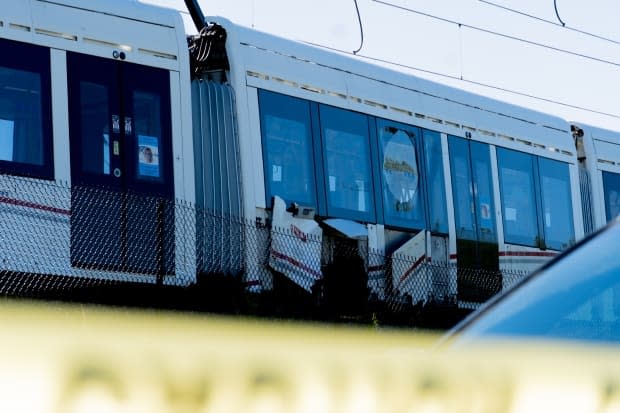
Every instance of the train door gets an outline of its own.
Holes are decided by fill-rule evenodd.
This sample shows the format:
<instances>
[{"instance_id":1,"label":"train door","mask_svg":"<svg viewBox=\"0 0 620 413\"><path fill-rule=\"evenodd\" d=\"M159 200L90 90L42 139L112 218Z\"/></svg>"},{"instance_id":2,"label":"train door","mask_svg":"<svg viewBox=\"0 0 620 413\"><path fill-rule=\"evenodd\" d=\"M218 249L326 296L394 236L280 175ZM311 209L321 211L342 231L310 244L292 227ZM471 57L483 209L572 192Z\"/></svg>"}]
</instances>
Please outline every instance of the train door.
<instances>
[{"instance_id":1,"label":"train door","mask_svg":"<svg viewBox=\"0 0 620 413\"><path fill-rule=\"evenodd\" d=\"M452 136L449 139L449 146L455 215L457 258L457 277L458 299L466 301L482 302L501 290L501 276L499 272L499 258L493 197L489 145Z\"/></svg>"},{"instance_id":2,"label":"train door","mask_svg":"<svg viewBox=\"0 0 620 413\"><path fill-rule=\"evenodd\" d=\"M71 240L71 259L74 266L90 268L162 275L172 273L174 259L174 223L171 130L169 73L164 70L118 61L73 53L67 53L72 193Z\"/></svg>"}]
</instances>

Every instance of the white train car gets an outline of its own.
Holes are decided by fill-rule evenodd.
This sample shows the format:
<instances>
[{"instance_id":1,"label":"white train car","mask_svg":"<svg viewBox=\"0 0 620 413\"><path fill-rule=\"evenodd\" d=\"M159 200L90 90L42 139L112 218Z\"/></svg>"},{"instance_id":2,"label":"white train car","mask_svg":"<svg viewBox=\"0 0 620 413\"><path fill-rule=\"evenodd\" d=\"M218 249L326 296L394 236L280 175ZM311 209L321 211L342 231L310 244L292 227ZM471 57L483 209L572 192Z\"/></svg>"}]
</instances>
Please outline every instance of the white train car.
<instances>
[{"instance_id":1,"label":"white train car","mask_svg":"<svg viewBox=\"0 0 620 413\"><path fill-rule=\"evenodd\" d=\"M0 42L4 55L1 59L0 148L0 178L2 232L0 252L3 272L47 274L144 282L162 281L188 283L195 278L195 243L191 225L182 230L162 221L174 222L177 208L172 204L156 200L194 200L193 157L191 138L191 113L184 109L191 105L189 57L183 21L178 13L129 1L64 1L54 2L33 0L15 2L3 1L0 16Z\"/></svg>"},{"instance_id":2,"label":"white train car","mask_svg":"<svg viewBox=\"0 0 620 413\"><path fill-rule=\"evenodd\" d=\"M456 298L464 306L483 301L512 282L506 274L531 270L584 236L579 177L579 162L569 123L562 119L493 100L356 60L350 56L261 33L216 16L207 19L212 23L188 44L187 34L193 32L179 12L130 1L29 0L16 3L6 1L0 13L0 44L5 52L0 60L0 179L1 271L181 285L195 284L198 274L235 273L256 290L272 288L271 270L277 270L309 291L333 259L333 240L351 239L363 258L368 292L383 300L399 296L418 303L431 297ZM283 235L277 226L293 231L287 249L277 249ZM265 240L255 235L256 226L275 228ZM50 181L61 182L48 198L43 190ZM254 224L243 226L229 225L236 219ZM427 270L444 266L448 271Z\"/></svg>"},{"instance_id":3,"label":"white train car","mask_svg":"<svg viewBox=\"0 0 620 413\"><path fill-rule=\"evenodd\" d=\"M235 26L223 19L213 18L227 31L227 51L231 69L227 75L237 103L244 213L268 219L273 196L311 208L318 217L363 223L369 247L401 258L410 257L412 264L387 280L380 270L371 286L382 297L386 286L419 299L439 288L445 294L457 294L457 274L446 280L434 280L428 274L416 276L414 266L422 262L456 263L459 268L481 269L491 273L531 270L583 236L576 150L570 132L570 125L561 119L477 96L361 62L348 57ZM495 289L508 284L500 279ZM407 285L408 277L415 281Z\"/></svg>"}]
</instances>

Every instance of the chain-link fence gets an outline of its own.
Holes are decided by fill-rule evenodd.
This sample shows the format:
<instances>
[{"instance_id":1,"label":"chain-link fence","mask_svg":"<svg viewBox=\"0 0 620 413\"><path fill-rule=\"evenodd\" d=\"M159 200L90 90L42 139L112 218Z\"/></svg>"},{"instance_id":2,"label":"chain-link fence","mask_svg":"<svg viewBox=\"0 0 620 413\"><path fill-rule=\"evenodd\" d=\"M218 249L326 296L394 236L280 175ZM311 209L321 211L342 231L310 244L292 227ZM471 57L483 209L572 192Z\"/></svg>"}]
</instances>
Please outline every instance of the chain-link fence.
<instances>
[{"instance_id":1,"label":"chain-link fence","mask_svg":"<svg viewBox=\"0 0 620 413\"><path fill-rule=\"evenodd\" d=\"M66 184L0 175L0 294L8 296L204 311L263 316L441 328L451 326L470 310L524 276L524 272L474 270L429 261L426 256L392 255L369 249L366 241L324 234L319 236L301 231L298 227L276 228L261 220L252 221L199 208L179 200L87 187L71 187Z\"/></svg>"}]
</instances>

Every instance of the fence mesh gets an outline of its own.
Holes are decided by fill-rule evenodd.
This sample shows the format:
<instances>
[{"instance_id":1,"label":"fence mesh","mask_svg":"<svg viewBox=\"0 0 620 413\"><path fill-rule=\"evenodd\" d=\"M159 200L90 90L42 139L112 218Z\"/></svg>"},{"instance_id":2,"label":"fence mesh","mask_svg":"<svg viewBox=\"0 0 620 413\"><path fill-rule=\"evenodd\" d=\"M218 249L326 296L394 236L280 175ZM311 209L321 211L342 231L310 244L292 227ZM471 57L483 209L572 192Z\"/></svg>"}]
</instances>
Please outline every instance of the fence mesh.
<instances>
[{"instance_id":1,"label":"fence mesh","mask_svg":"<svg viewBox=\"0 0 620 413\"><path fill-rule=\"evenodd\" d=\"M251 221L201 208L178 200L86 187L71 187L67 184L0 175L0 295L130 306L137 306L275 317L354 322L434 328L448 328L490 296L510 286L526 274L519 271L486 271L430 262L425 258L393 254L389 256L369 248L366 242L333 236L306 234L294 228L276 228L263 221Z\"/></svg>"}]
</instances>

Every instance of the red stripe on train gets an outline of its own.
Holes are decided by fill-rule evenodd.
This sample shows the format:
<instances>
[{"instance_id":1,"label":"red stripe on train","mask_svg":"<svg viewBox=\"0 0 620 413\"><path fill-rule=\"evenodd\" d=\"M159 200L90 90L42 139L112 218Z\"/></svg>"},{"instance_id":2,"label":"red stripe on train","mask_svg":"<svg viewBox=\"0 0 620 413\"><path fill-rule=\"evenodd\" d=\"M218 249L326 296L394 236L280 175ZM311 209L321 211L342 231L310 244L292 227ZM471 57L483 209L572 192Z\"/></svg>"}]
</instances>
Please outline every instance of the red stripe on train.
<instances>
[{"instance_id":1,"label":"red stripe on train","mask_svg":"<svg viewBox=\"0 0 620 413\"><path fill-rule=\"evenodd\" d=\"M406 279L410 277L414 270L421 265L421 263L425 260L426 256L424 255L423 255L402 275L399 281L399 285L401 285Z\"/></svg>"},{"instance_id":2,"label":"red stripe on train","mask_svg":"<svg viewBox=\"0 0 620 413\"><path fill-rule=\"evenodd\" d=\"M500 251L498 255L501 257L553 257L558 256L559 252L534 251L533 251ZM453 260L457 259L457 254L450 254L450 259Z\"/></svg>"},{"instance_id":3,"label":"red stripe on train","mask_svg":"<svg viewBox=\"0 0 620 413\"><path fill-rule=\"evenodd\" d=\"M271 252L276 258L283 260L297 267L313 276L317 279L322 278L322 274L311 268L299 261L294 258L272 249Z\"/></svg>"},{"instance_id":4,"label":"red stripe on train","mask_svg":"<svg viewBox=\"0 0 620 413\"><path fill-rule=\"evenodd\" d=\"M24 207L50 212L56 213L64 215L69 216L71 215L71 211L54 207L17 199L1 196L0 197L0 202L6 204Z\"/></svg>"}]
</instances>

